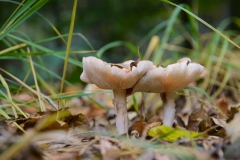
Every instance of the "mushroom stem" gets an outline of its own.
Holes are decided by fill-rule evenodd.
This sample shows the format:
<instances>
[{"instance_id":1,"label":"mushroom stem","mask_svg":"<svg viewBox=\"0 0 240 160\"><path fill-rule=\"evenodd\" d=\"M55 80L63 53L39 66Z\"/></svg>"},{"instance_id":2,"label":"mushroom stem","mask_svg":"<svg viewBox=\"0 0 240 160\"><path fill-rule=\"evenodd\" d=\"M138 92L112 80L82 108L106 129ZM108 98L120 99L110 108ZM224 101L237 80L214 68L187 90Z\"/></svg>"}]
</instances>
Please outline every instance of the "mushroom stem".
<instances>
[{"instance_id":1,"label":"mushroom stem","mask_svg":"<svg viewBox=\"0 0 240 160\"><path fill-rule=\"evenodd\" d=\"M128 129L128 122L126 102L126 90L124 89L113 89L114 99L114 104L116 116L116 127L119 134L122 134L127 133Z\"/></svg>"},{"instance_id":2,"label":"mushroom stem","mask_svg":"<svg viewBox=\"0 0 240 160\"><path fill-rule=\"evenodd\" d=\"M175 114L176 108L175 110L175 105L173 95L173 93L164 93L160 94L160 95L163 102L164 111L163 116L163 120L162 120L164 125L166 125L172 127L173 122L174 120Z\"/></svg>"}]
</instances>

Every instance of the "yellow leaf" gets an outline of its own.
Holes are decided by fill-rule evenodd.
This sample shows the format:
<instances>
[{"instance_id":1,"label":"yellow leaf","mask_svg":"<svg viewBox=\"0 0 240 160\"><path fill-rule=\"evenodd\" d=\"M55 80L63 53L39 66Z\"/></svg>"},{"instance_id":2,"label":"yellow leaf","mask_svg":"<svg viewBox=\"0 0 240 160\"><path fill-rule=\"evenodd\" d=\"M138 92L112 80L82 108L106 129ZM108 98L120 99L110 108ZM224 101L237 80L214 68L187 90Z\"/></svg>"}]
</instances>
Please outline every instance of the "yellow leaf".
<instances>
[{"instance_id":1,"label":"yellow leaf","mask_svg":"<svg viewBox=\"0 0 240 160\"><path fill-rule=\"evenodd\" d=\"M191 131L186 130L182 130L173 128L170 127L165 125L160 125L162 126L157 126L153 128L152 128L148 131L148 135L152 137L159 137L159 138L167 141L171 141L172 142L177 140L182 137L186 138L187 139L197 138L198 137L203 136L203 134Z\"/></svg>"}]
</instances>

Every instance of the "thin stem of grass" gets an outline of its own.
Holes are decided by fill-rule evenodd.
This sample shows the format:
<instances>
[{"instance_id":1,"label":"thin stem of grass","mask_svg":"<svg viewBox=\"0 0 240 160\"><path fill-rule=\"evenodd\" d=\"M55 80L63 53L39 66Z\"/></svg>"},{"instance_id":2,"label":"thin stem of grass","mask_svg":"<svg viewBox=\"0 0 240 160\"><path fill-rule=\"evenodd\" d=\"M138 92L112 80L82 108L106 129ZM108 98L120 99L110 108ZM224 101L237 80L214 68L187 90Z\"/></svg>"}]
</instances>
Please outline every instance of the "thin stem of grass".
<instances>
[{"instance_id":1,"label":"thin stem of grass","mask_svg":"<svg viewBox=\"0 0 240 160\"><path fill-rule=\"evenodd\" d=\"M0 90L0 92L3 96L5 98L10 102L12 106L18 110L25 118L28 118L28 116L15 104L12 99L5 94Z\"/></svg>"},{"instance_id":2,"label":"thin stem of grass","mask_svg":"<svg viewBox=\"0 0 240 160\"><path fill-rule=\"evenodd\" d=\"M46 111L46 109L40 95L40 90L38 85L38 81L37 81L35 69L33 65L32 57L30 55L29 57L30 65L31 67L34 80L37 92L39 102L40 108L42 112ZM30 52L29 48L27 48L28 52Z\"/></svg>"},{"instance_id":3,"label":"thin stem of grass","mask_svg":"<svg viewBox=\"0 0 240 160\"><path fill-rule=\"evenodd\" d=\"M223 48L222 46L221 50L216 66L213 73L212 78L214 80L216 80L218 74L221 66L221 64L224 58L228 48L228 42L229 41L225 40L223 42ZM210 92L213 88L213 85L212 87L208 87L210 88L209 90ZM212 98L215 97L216 99L216 93L215 91L214 96L212 96ZM228 73L223 77L227 77L225 76L228 74L229 77L231 75L227 72ZM227 71L231 71L229 69L229 66ZM208 86L210 86L209 83Z\"/></svg>"},{"instance_id":4,"label":"thin stem of grass","mask_svg":"<svg viewBox=\"0 0 240 160\"><path fill-rule=\"evenodd\" d=\"M20 43L22 44L18 44L14 46L10 47L8 47L8 48L1 51L0 50L0 55L2 55L9 52L14 51L21 48L25 47L28 45L25 43Z\"/></svg>"},{"instance_id":5,"label":"thin stem of grass","mask_svg":"<svg viewBox=\"0 0 240 160\"><path fill-rule=\"evenodd\" d=\"M64 68L62 78L60 92L61 93L63 92L64 84L64 82L66 75L68 63L69 52L70 52L72 38L74 26L76 11L77 5L77 1L79 0L74 0L74 3L72 13L71 23L70 26L69 33L67 46L65 59L64 64Z\"/></svg>"},{"instance_id":6,"label":"thin stem of grass","mask_svg":"<svg viewBox=\"0 0 240 160\"><path fill-rule=\"evenodd\" d=\"M227 69L224 75L224 77L219 87L214 93L211 97L212 97L212 99L218 98L216 97L219 96L222 92L230 78L231 74L231 67L227 67Z\"/></svg>"},{"instance_id":7,"label":"thin stem of grass","mask_svg":"<svg viewBox=\"0 0 240 160\"><path fill-rule=\"evenodd\" d=\"M0 80L2 83L7 92L8 98L9 96L10 101L12 101L12 99L10 91L8 85L5 80L0 73ZM12 104L12 108L15 118L19 118L18 117L16 110Z\"/></svg>"},{"instance_id":8,"label":"thin stem of grass","mask_svg":"<svg viewBox=\"0 0 240 160\"><path fill-rule=\"evenodd\" d=\"M37 91L36 91L26 84L16 77L8 72L1 68L0 67L0 71L4 72L6 74L12 78L27 89L31 92L37 96L38 96L38 95ZM56 105L48 96L47 96L41 93L40 92L41 97L47 100L52 107L56 109L58 109L57 103Z\"/></svg>"}]
</instances>

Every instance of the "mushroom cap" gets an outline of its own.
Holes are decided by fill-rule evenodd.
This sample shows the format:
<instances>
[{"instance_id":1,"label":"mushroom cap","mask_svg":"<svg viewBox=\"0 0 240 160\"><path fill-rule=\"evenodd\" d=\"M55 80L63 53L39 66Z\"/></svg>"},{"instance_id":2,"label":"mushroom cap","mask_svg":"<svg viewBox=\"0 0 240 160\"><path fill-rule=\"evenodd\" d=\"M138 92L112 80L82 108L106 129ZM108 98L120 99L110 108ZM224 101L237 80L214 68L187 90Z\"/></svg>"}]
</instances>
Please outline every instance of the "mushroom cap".
<instances>
[{"instance_id":1,"label":"mushroom cap","mask_svg":"<svg viewBox=\"0 0 240 160\"><path fill-rule=\"evenodd\" d=\"M177 63L169 65L165 68L161 67L162 66L156 67L148 71L138 82L133 88L132 93L139 92L164 93L165 92L167 93L176 91L182 89L193 81L203 72L204 68L202 65L195 63L191 63L191 60L188 58L183 58L177 61Z\"/></svg>"},{"instance_id":2,"label":"mushroom cap","mask_svg":"<svg viewBox=\"0 0 240 160\"><path fill-rule=\"evenodd\" d=\"M82 64L83 62L83 71L80 77L81 80L87 83L89 83L94 84L100 88L105 89L125 89L132 88L143 75L150 69L154 66L152 62L150 61L140 61L136 62L131 60L125 62L121 64L112 64L104 62L96 57L90 57L83 57Z\"/></svg>"}]
</instances>

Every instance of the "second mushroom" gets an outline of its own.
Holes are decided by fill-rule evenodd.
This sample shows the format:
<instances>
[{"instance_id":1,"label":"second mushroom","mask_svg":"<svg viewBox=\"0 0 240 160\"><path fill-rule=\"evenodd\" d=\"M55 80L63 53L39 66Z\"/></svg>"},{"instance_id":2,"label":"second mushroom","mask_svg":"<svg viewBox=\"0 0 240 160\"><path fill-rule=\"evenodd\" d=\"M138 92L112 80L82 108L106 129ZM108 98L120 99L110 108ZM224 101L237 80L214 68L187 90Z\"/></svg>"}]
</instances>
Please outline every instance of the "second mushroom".
<instances>
[{"instance_id":1,"label":"second mushroom","mask_svg":"<svg viewBox=\"0 0 240 160\"><path fill-rule=\"evenodd\" d=\"M183 58L177 61L177 63L169 65L165 68L161 67L162 66L157 67L155 66L144 75L133 88L131 94L135 93L136 92L141 92L160 93L161 98L163 102L164 111L163 116L163 124L170 126L172 126L174 120L175 114L175 105L173 96L174 92L184 88L185 87L193 81L203 72L204 68L204 67L199 64L195 63L191 63L191 60L188 58Z\"/></svg>"},{"instance_id":2,"label":"second mushroom","mask_svg":"<svg viewBox=\"0 0 240 160\"><path fill-rule=\"evenodd\" d=\"M83 71L80 78L83 82L94 84L100 88L105 89L112 89L114 96L114 104L116 115L116 126L119 134L127 133L128 128L128 121L126 103L126 99L127 95L126 93L127 89L132 88L138 81L141 77L145 75L147 71L153 67L153 63L150 61L127 61L121 64L115 64L107 63L95 57L84 57L82 61L83 65Z\"/></svg>"}]
</instances>

